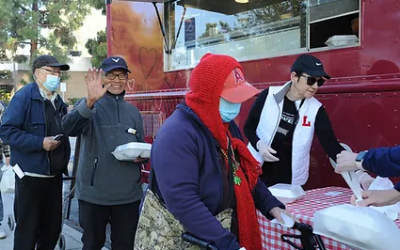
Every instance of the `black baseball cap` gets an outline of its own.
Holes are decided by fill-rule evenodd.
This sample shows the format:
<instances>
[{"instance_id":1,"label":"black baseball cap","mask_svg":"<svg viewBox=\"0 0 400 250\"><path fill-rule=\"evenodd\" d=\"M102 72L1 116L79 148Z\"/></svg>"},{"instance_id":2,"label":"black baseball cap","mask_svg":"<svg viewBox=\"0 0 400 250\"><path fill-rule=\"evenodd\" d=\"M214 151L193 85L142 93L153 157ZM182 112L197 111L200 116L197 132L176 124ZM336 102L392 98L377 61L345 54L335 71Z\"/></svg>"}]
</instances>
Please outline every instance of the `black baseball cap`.
<instances>
[{"instance_id":1,"label":"black baseball cap","mask_svg":"<svg viewBox=\"0 0 400 250\"><path fill-rule=\"evenodd\" d=\"M33 63L32 68L33 74L35 71L35 70L40 68L44 66L57 67L61 68L59 69L65 71L66 71L70 69L70 66L67 64L59 63L57 59L55 57L48 55L41 55L35 59Z\"/></svg>"},{"instance_id":2,"label":"black baseball cap","mask_svg":"<svg viewBox=\"0 0 400 250\"><path fill-rule=\"evenodd\" d=\"M324 70L324 68L322 62L317 58L311 55L305 54L299 56L293 64L291 68L291 72L301 71L302 72L309 74L310 76L319 77L324 77L328 79L332 79L331 78Z\"/></svg>"},{"instance_id":3,"label":"black baseball cap","mask_svg":"<svg viewBox=\"0 0 400 250\"><path fill-rule=\"evenodd\" d=\"M116 56L113 56L106 58L102 63L100 67L105 73L107 73L113 70L118 69L122 69L130 73L132 72L128 69L128 67L126 61L121 57Z\"/></svg>"}]
</instances>

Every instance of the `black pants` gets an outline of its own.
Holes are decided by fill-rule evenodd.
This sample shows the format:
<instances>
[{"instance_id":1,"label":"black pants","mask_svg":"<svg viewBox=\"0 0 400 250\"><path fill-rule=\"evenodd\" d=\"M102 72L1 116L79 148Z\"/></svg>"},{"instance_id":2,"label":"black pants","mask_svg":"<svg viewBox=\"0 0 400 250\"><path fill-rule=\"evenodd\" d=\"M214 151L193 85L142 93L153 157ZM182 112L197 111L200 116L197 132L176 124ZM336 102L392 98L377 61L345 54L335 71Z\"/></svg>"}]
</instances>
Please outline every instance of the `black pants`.
<instances>
[{"instance_id":1,"label":"black pants","mask_svg":"<svg viewBox=\"0 0 400 250\"><path fill-rule=\"evenodd\" d=\"M15 178L16 183L14 207L14 212L16 220L16 226L14 236L14 250L34 250L36 245L38 250L54 250L61 232L62 214L62 175L51 178L41 178L25 176L21 180L17 175Z\"/></svg>"},{"instance_id":2,"label":"black pants","mask_svg":"<svg viewBox=\"0 0 400 250\"><path fill-rule=\"evenodd\" d=\"M103 206L94 204L79 200L79 220L80 224L83 229L83 234L82 238L83 246L82 250L99 250L104 246L106 234L106 227L109 222L111 226L111 250L133 250L134 241L139 215L139 210L140 200L136 202L124 205L108 206Z\"/></svg>"}]
</instances>

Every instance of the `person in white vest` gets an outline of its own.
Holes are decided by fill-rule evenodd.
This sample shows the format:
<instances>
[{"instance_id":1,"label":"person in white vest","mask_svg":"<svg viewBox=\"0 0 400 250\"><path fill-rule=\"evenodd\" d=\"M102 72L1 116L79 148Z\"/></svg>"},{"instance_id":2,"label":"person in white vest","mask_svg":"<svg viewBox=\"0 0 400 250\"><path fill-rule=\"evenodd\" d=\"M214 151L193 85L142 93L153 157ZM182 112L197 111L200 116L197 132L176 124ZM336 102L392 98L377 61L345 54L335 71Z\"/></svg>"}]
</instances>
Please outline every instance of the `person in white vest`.
<instances>
[{"instance_id":1,"label":"person in white vest","mask_svg":"<svg viewBox=\"0 0 400 250\"><path fill-rule=\"evenodd\" d=\"M330 76L325 72L322 62L314 56L305 54L298 57L291 68L290 80L282 86L272 86L260 93L253 105L244 126L244 132L249 142L248 147L253 156L259 161L262 166L263 174L259 177L268 187L280 183L303 185L307 182L309 175L310 151L315 131L322 146L330 158L336 161L336 155L343 150L332 129L331 123L326 111L322 105L314 96L318 90Z\"/></svg>"}]
</instances>

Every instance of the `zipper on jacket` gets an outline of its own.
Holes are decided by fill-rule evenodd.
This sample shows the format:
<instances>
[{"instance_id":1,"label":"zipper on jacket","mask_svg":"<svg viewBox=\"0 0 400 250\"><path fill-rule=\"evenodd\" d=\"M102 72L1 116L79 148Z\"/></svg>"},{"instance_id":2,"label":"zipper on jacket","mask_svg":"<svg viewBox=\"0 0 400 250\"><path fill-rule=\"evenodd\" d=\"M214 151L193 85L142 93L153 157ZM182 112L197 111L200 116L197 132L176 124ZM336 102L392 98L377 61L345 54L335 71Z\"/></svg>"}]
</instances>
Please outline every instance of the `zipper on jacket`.
<instances>
[{"instance_id":1,"label":"zipper on jacket","mask_svg":"<svg viewBox=\"0 0 400 250\"><path fill-rule=\"evenodd\" d=\"M232 154L233 149L232 149L230 140L228 137L228 157L227 161L229 168L229 175L228 182L229 180L228 187L228 206L230 206L234 196L234 186L233 167L234 169L233 163L234 165L233 158L234 157Z\"/></svg>"},{"instance_id":2,"label":"zipper on jacket","mask_svg":"<svg viewBox=\"0 0 400 250\"><path fill-rule=\"evenodd\" d=\"M277 104L279 112L278 119L276 126L273 133L271 137L268 145L271 146L276 133L280 123L282 116L283 108L283 104L285 103L282 103L282 111L281 108L279 106L279 102L278 104L275 100L276 105ZM284 100L282 101L284 102ZM274 98L274 95L273 96Z\"/></svg>"},{"instance_id":3,"label":"zipper on jacket","mask_svg":"<svg viewBox=\"0 0 400 250\"><path fill-rule=\"evenodd\" d=\"M45 109L45 103L42 99L41 101L43 105L43 112L45 120L45 137L47 137L47 123L48 123L46 114ZM48 163L48 165L47 174L50 175L50 170L51 166L49 157L49 153L50 152L46 151L46 156Z\"/></svg>"},{"instance_id":4,"label":"zipper on jacket","mask_svg":"<svg viewBox=\"0 0 400 250\"><path fill-rule=\"evenodd\" d=\"M93 168L91 176L91 186L94 186L94 182L95 172L97 168L97 166L98 158L95 158L93 166Z\"/></svg>"},{"instance_id":5,"label":"zipper on jacket","mask_svg":"<svg viewBox=\"0 0 400 250\"><path fill-rule=\"evenodd\" d=\"M225 162L224 158L220 155L219 150L218 148L217 151L217 160L218 172L220 173L221 181L223 177L223 174L221 168L221 164L225 164ZM223 203L224 187L223 182L221 182L220 188L221 194L221 198L220 196L219 203L217 209L220 209Z\"/></svg>"},{"instance_id":6,"label":"zipper on jacket","mask_svg":"<svg viewBox=\"0 0 400 250\"><path fill-rule=\"evenodd\" d=\"M119 96L116 96L117 109L118 123L120 123L120 117L119 104L118 99L119 101Z\"/></svg>"},{"instance_id":7,"label":"zipper on jacket","mask_svg":"<svg viewBox=\"0 0 400 250\"><path fill-rule=\"evenodd\" d=\"M63 133L62 128L61 122L62 120L62 112L63 106L61 105L57 107L57 106L55 103L56 109L55 107L56 116L58 116L60 120L59 121L56 117L56 122L58 133Z\"/></svg>"}]
</instances>

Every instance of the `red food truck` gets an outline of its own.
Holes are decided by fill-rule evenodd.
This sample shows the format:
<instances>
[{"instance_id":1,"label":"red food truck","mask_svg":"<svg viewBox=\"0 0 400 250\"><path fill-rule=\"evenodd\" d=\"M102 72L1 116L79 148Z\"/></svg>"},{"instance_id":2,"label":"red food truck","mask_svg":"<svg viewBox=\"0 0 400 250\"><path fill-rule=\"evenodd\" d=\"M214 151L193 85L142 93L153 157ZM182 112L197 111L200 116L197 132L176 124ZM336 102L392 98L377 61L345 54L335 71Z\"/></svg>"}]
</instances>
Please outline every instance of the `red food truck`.
<instances>
[{"instance_id":1,"label":"red food truck","mask_svg":"<svg viewBox=\"0 0 400 250\"><path fill-rule=\"evenodd\" d=\"M127 99L136 105L142 113L147 139L150 143L165 119L172 113L175 107L184 97L191 71L206 52L229 54L242 63L248 81L261 89L274 85L281 85L289 79L290 66L299 54L308 53L315 55L324 63L326 70L332 77L318 92L317 97L324 105L331 119L335 133L340 142L347 144L355 151L376 147L397 145L400 141L400 1L393 0L233 0L127 1L107 0L108 43L109 55L123 55L132 70ZM328 158L316 139L313 145L309 180L305 188L346 185L340 175L334 174ZM243 125L254 99L244 104L241 112L236 121L239 126Z\"/></svg>"},{"instance_id":2,"label":"red food truck","mask_svg":"<svg viewBox=\"0 0 400 250\"><path fill-rule=\"evenodd\" d=\"M231 55L243 65L247 80L259 89L265 89L272 85L282 85L289 79L291 65L300 54L311 54L319 58L332 78L320 88L317 97L324 105L330 117L337 139L357 152L369 148L399 145L400 135L400 2L395 0L166 0L112 1L106 0L107 18L108 54L123 56L132 70L129 81L127 99L138 107L142 114L147 142L151 143L160 127L183 99L186 92L191 71L206 52ZM346 184L340 175L335 174L327 156L316 138L312 147L309 182L305 186L305 190L311 190L305 200L288 206L300 220L310 223L314 212L325 207L348 202L351 193ZM267 233L275 230L276 234L263 234L263 247L270 249L287 249L276 236L285 232L259 218L260 225ZM242 105L241 113L235 121L242 129L254 98ZM344 245L329 239L324 240L329 249L348 249Z\"/></svg>"}]
</instances>

